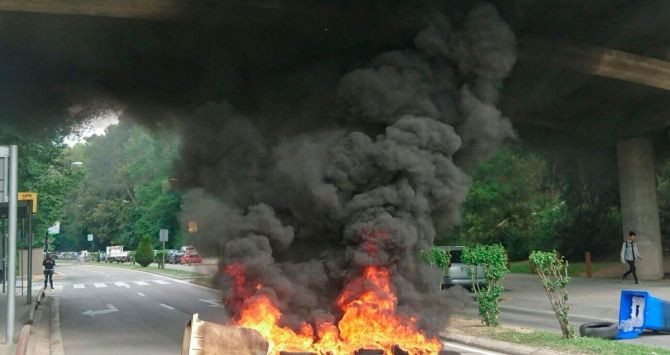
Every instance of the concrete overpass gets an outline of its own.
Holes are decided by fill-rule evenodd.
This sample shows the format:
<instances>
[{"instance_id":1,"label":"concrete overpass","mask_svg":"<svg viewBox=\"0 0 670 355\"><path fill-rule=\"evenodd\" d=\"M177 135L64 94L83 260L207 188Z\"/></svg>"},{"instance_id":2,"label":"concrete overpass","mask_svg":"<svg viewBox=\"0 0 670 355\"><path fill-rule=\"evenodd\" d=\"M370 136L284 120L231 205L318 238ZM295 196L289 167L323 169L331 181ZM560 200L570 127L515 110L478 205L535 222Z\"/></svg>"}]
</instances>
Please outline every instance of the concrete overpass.
<instances>
[{"instance_id":1,"label":"concrete overpass","mask_svg":"<svg viewBox=\"0 0 670 355\"><path fill-rule=\"evenodd\" d=\"M662 243L656 194L654 148L651 136L666 130L670 124L667 113L670 108L670 59L661 54L670 46L670 38L664 38L670 28L659 19L670 13L662 4L650 5L643 9L623 8L607 16L601 15L606 7L579 5L566 6L562 1L546 1L519 5L513 1L493 0L514 28L519 38L519 63L510 79L501 104L505 113L520 127L545 130L547 135L572 133L596 144L616 146L622 221L622 235L633 229L640 235L639 247L646 260L638 268L641 279L657 279L663 276ZM317 44L323 41L322 35L326 30L338 37L326 45L342 48L368 47L371 52L402 39L406 29L415 25L411 22L376 23L372 26L371 9L361 5L350 12L334 3L293 0L253 1L173 0L0 0L0 10L7 13L46 14L62 16L87 17L92 16L140 21L204 22L209 26L258 31L279 31L290 37ZM627 31L619 43L598 34L616 31L628 12L635 12L635 18L620 25ZM367 34L389 32L381 43ZM286 66L304 53L286 55ZM259 66L264 65L259 56L253 56ZM657 50L646 54L648 48Z\"/></svg>"}]
</instances>

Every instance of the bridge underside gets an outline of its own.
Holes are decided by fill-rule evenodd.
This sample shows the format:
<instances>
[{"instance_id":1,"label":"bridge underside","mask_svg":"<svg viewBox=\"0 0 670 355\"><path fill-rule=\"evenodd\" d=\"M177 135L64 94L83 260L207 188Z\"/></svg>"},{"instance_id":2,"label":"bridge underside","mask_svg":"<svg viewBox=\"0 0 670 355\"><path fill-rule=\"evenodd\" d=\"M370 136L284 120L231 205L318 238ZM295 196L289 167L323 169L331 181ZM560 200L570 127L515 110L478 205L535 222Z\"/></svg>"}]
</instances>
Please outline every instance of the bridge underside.
<instances>
[{"instance_id":1,"label":"bridge underside","mask_svg":"<svg viewBox=\"0 0 670 355\"><path fill-rule=\"evenodd\" d=\"M395 1L369 1L315 2L299 0L254 1L196 0L6 0L0 2L1 20L0 41L17 53L17 59L8 66L13 71L2 77L24 74L34 79L57 72L73 73L92 89L108 87L124 87L115 94L114 100L130 104L139 92L153 91L157 100L173 103L178 109L189 110L203 102L227 99L243 110L256 104L246 93L277 72L298 71L305 67L341 61L344 67L388 49L402 48L412 45L413 35L421 24L421 17L409 16L415 8ZM640 267L641 277L651 279L662 277L662 247L655 190L654 152L668 148L667 128L670 124L670 32L670 4L664 2L619 4L614 11L610 4L578 3L571 5L559 0L531 1L493 0L519 38L519 60L505 86L500 105L504 113L512 119L523 140L556 154L593 152L597 156L607 156L619 168L608 172L619 178L623 224L622 235L631 229L638 232L640 251L647 259ZM453 1L439 3L457 17L477 1ZM45 69L33 60L37 56L63 58ZM224 66L229 69L220 77L209 76L211 66ZM148 73L139 77L129 77L125 72ZM128 40L140 36L142 42Z\"/></svg>"}]
</instances>

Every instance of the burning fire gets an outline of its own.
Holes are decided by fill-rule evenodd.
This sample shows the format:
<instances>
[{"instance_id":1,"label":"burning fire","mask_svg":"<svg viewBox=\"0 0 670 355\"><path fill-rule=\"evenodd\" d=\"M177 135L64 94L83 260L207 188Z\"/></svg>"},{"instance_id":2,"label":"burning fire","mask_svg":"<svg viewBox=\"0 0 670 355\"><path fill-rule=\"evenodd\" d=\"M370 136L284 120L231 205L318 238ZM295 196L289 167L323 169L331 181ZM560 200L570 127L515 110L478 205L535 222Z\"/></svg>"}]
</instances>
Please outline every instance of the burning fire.
<instances>
[{"instance_id":1,"label":"burning fire","mask_svg":"<svg viewBox=\"0 0 670 355\"><path fill-rule=\"evenodd\" d=\"M257 294L243 298L245 283L243 266L239 264L231 264L224 269L235 281L235 296L225 303L241 310L234 322L237 325L255 329L270 342L270 354L277 354L281 351L302 352L312 352L320 354L339 355L352 354L359 349L379 349L390 355L394 345L412 354L437 354L442 347L436 338L429 339L416 328L416 319L396 314L397 299L392 289L389 269L381 266L368 266L363 269L361 275L350 281L336 301L336 305L342 312L342 317L337 324L326 322L314 325L303 323L299 332L277 325L282 314L267 295ZM255 289L263 288L260 284Z\"/></svg>"}]
</instances>

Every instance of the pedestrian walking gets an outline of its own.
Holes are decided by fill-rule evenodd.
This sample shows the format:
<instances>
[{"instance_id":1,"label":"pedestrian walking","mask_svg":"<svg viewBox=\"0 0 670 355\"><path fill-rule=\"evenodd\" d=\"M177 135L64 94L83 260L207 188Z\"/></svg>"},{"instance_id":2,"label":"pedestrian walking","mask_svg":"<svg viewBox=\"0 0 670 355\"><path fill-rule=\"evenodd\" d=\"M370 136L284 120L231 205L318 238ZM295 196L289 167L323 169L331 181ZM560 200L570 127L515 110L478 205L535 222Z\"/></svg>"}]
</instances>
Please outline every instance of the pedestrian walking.
<instances>
[{"instance_id":1,"label":"pedestrian walking","mask_svg":"<svg viewBox=\"0 0 670 355\"><path fill-rule=\"evenodd\" d=\"M55 264L56 264L54 259L53 258L50 254L47 254L45 260L43 261L44 271L44 289L48 288L47 287L47 282L49 282L51 290L52 289L54 289L53 284L53 277Z\"/></svg>"},{"instance_id":2,"label":"pedestrian walking","mask_svg":"<svg viewBox=\"0 0 670 355\"><path fill-rule=\"evenodd\" d=\"M636 238L636 233L633 231L629 231L627 240L623 243L620 254L621 262L629 265L629 270L621 276L621 281L625 280L628 275L632 273L636 284L639 284L638 279L636 273L636 268L635 261L642 258L638 250L637 245L635 242Z\"/></svg>"}]
</instances>

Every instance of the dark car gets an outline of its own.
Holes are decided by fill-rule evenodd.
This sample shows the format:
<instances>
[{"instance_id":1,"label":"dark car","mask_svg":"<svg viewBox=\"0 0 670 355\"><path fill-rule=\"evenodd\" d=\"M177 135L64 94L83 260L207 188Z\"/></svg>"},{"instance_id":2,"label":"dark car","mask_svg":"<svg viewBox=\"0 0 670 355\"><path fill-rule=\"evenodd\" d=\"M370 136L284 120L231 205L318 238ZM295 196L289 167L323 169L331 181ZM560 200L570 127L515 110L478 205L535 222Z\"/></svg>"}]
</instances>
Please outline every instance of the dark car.
<instances>
[{"instance_id":1,"label":"dark car","mask_svg":"<svg viewBox=\"0 0 670 355\"><path fill-rule=\"evenodd\" d=\"M181 259L184 254L184 252L178 250L173 253L171 253L168 259L170 264L179 264L181 263Z\"/></svg>"}]
</instances>

